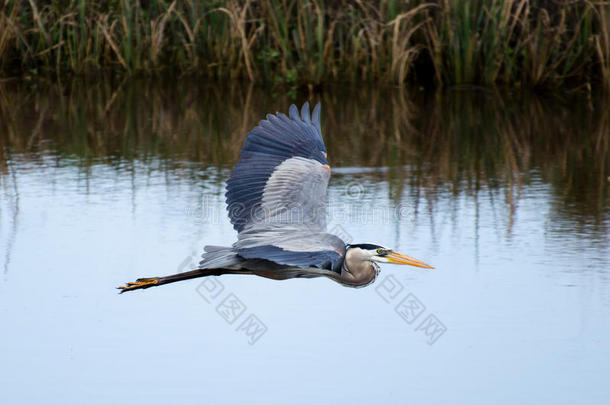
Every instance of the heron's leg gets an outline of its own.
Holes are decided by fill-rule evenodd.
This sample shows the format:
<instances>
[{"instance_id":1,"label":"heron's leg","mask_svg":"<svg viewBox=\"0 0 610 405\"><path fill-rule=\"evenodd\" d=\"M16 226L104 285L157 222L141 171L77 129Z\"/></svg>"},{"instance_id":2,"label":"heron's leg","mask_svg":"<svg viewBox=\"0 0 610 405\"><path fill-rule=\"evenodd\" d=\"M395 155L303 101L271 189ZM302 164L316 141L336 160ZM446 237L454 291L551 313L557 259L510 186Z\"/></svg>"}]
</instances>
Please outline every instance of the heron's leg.
<instances>
[{"instance_id":1,"label":"heron's leg","mask_svg":"<svg viewBox=\"0 0 610 405\"><path fill-rule=\"evenodd\" d=\"M222 268L218 269L198 269L186 272L161 277L141 278L137 279L136 282L131 282L124 286L117 287L122 292L158 286L171 283L200 277L213 276L218 276L224 274L252 274L251 271L243 269L225 269Z\"/></svg>"}]
</instances>

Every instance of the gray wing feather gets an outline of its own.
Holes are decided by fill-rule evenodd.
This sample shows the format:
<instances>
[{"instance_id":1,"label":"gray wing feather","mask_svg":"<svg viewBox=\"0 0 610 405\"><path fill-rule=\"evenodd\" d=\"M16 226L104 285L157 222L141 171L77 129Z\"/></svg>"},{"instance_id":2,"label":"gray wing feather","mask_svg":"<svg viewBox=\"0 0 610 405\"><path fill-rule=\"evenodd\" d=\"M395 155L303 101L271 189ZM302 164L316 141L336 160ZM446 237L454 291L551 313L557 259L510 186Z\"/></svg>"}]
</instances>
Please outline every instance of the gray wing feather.
<instances>
[{"instance_id":1,"label":"gray wing feather","mask_svg":"<svg viewBox=\"0 0 610 405\"><path fill-rule=\"evenodd\" d=\"M314 108L312 115L312 121L317 130L321 137L321 129L320 116L321 106L318 102Z\"/></svg>"},{"instance_id":2,"label":"gray wing feather","mask_svg":"<svg viewBox=\"0 0 610 405\"><path fill-rule=\"evenodd\" d=\"M263 191L261 209L261 214L257 219L267 225L274 224L299 225L306 226L311 230L319 231L326 228L326 192L330 174L316 161L299 157L295 157L287 160L278 166L267 182Z\"/></svg>"},{"instance_id":3,"label":"gray wing feather","mask_svg":"<svg viewBox=\"0 0 610 405\"><path fill-rule=\"evenodd\" d=\"M302 107L301 112L301 117L304 122L309 125L311 124L311 121L309 107L309 103L307 102L305 102Z\"/></svg>"}]
</instances>

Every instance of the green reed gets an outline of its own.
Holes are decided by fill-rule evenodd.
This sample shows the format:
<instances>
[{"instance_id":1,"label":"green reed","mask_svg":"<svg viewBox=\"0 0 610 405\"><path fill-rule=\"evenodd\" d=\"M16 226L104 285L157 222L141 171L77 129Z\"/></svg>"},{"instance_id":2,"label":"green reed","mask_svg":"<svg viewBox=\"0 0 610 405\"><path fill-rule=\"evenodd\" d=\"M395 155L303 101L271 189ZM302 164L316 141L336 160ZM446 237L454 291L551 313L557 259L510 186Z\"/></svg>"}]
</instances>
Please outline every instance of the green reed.
<instances>
[{"instance_id":1,"label":"green reed","mask_svg":"<svg viewBox=\"0 0 610 405\"><path fill-rule=\"evenodd\" d=\"M153 0L147 1L111 0L102 3L89 0L0 0L0 76L83 75L108 71L123 74L155 74L165 71L194 74L211 79L246 79L250 81L280 83L295 86L337 81L358 82L362 80L395 83L433 79L437 85L469 84L552 87L570 83L589 86L601 82L610 88L610 0L429 0L326 1L322 0Z\"/></svg>"}]
</instances>

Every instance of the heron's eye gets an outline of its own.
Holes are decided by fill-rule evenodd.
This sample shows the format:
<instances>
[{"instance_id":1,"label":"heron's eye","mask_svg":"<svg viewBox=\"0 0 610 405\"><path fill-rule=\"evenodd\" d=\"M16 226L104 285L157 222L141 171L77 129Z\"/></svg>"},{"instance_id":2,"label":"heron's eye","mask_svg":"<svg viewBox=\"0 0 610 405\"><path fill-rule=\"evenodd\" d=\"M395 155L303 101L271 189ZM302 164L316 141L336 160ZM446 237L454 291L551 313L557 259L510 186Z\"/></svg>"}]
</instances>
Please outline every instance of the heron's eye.
<instances>
[{"instance_id":1,"label":"heron's eye","mask_svg":"<svg viewBox=\"0 0 610 405\"><path fill-rule=\"evenodd\" d=\"M378 248L376 252L378 252L376 253L380 255L383 254L384 250L380 248L379 250Z\"/></svg>"}]
</instances>

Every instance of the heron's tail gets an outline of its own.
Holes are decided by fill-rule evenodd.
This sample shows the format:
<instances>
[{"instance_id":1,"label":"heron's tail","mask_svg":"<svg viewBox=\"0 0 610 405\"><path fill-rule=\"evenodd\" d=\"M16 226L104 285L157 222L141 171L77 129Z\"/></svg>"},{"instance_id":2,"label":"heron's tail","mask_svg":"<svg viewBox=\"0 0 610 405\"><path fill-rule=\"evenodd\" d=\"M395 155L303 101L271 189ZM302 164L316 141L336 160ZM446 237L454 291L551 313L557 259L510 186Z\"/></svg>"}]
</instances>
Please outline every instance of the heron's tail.
<instances>
[{"instance_id":1,"label":"heron's tail","mask_svg":"<svg viewBox=\"0 0 610 405\"><path fill-rule=\"evenodd\" d=\"M231 247L226 247L208 245L204 247L204 254L202 255L202 259L199 264L200 269L232 268L239 264L244 260L235 253Z\"/></svg>"}]
</instances>

